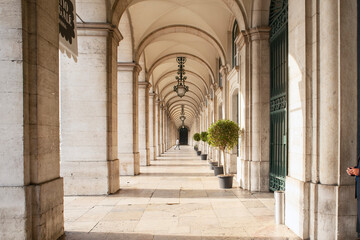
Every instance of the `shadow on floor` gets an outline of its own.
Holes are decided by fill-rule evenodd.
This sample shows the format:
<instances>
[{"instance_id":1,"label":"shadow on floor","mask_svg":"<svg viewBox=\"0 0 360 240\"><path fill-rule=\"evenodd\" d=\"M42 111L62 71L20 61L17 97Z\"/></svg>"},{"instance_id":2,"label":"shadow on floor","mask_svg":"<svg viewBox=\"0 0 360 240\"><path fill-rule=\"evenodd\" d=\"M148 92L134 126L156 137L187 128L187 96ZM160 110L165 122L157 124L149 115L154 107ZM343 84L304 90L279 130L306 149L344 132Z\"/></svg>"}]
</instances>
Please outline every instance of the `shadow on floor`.
<instances>
[{"instance_id":1,"label":"shadow on floor","mask_svg":"<svg viewBox=\"0 0 360 240\"><path fill-rule=\"evenodd\" d=\"M144 176L167 177L197 177L210 176L214 176L214 174L210 172L208 173L187 173L185 172L181 173L163 172L165 173L159 172L155 172L157 173L141 173L140 176Z\"/></svg>"},{"instance_id":2,"label":"shadow on floor","mask_svg":"<svg viewBox=\"0 0 360 240\"><path fill-rule=\"evenodd\" d=\"M205 164L157 164L151 163L150 167L151 166L167 167L191 167L206 166Z\"/></svg>"},{"instance_id":3,"label":"shadow on floor","mask_svg":"<svg viewBox=\"0 0 360 240\"><path fill-rule=\"evenodd\" d=\"M65 232L65 235L57 240L266 240L264 239L273 240L298 239L300 238L273 237L241 237L219 236L193 236L171 235L158 235L135 233L97 233L89 232L91 233L79 232Z\"/></svg>"},{"instance_id":4,"label":"shadow on floor","mask_svg":"<svg viewBox=\"0 0 360 240\"><path fill-rule=\"evenodd\" d=\"M118 196L127 198L131 197L148 198L152 197L157 198L179 198L179 196L182 198L240 198L255 198L251 193L240 192L238 193L236 188L224 190L221 189L217 190L201 190L167 189L144 189L122 188L118 193L110 196ZM274 195L270 195L267 197L262 197L272 199Z\"/></svg>"}]
</instances>

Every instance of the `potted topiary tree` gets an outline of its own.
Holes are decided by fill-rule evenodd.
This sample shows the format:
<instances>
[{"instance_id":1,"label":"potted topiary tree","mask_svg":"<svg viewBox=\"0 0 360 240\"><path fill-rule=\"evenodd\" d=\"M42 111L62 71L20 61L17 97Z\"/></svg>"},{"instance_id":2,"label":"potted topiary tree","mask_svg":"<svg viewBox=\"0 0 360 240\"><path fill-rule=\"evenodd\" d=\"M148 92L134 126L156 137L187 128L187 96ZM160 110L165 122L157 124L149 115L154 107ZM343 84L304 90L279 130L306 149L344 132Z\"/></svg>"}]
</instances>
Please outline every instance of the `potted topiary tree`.
<instances>
[{"instance_id":1,"label":"potted topiary tree","mask_svg":"<svg viewBox=\"0 0 360 240\"><path fill-rule=\"evenodd\" d=\"M213 155L213 160L212 162L210 158L208 162L209 163L210 169L210 170L214 170L214 174L215 176L219 174L218 172L220 171L218 169L216 173L215 172L214 167L218 167L216 168L220 169L222 175L223 171L223 169L222 165L220 166L219 162L216 160L214 156ZM207 138L207 142L210 147L211 145L210 139L208 136Z\"/></svg>"},{"instance_id":2,"label":"potted topiary tree","mask_svg":"<svg viewBox=\"0 0 360 240\"><path fill-rule=\"evenodd\" d=\"M204 145L204 150L207 149L205 147L205 142L206 144L208 140L207 135L209 134L205 131L203 132L201 132L200 137L201 141L203 141ZM202 155L201 153L201 160L207 160L207 153L204 152L206 151L204 151Z\"/></svg>"},{"instance_id":3,"label":"potted topiary tree","mask_svg":"<svg viewBox=\"0 0 360 240\"><path fill-rule=\"evenodd\" d=\"M229 175L227 172L226 164L225 150L230 150L237 145L240 133L240 129L238 125L234 122L229 120L220 120L215 123L211 125L211 126L208 130L208 136L210 144L215 147L219 148L224 157L223 174L218 175L220 187L223 188L232 188L233 179L233 175ZM220 165L220 160L219 162L218 168ZM215 166L214 169L215 171Z\"/></svg>"},{"instance_id":4,"label":"potted topiary tree","mask_svg":"<svg viewBox=\"0 0 360 240\"><path fill-rule=\"evenodd\" d=\"M193 136L194 141L199 142L200 140L200 134L199 133L195 133ZM197 151L197 155L200 156L201 155L201 151L198 150L198 147L195 148L197 149L193 148ZM198 146L198 144L194 145L197 146Z\"/></svg>"}]
</instances>

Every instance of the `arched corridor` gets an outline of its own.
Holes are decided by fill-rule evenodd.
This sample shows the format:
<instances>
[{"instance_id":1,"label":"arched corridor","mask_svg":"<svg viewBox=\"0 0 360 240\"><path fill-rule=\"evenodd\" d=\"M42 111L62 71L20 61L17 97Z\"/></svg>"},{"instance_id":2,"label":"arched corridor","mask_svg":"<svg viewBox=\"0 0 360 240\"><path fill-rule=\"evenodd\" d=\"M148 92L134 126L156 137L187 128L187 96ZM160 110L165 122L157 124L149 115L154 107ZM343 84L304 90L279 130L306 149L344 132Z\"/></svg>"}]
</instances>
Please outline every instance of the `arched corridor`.
<instances>
[{"instance_id":1,"label":"arched corridor","mask_svg":"<svg viewBox=\"0 0 360 240\"><path fill-rule=\"evenodd\" d=\"M234 188L229 190L219 189L218 182L206 161L201 161L192 148L183 146L181 150L170 150L164 153L138 176L134 177L130 176L121 178L122 189L118 193L108 196L85 196L65 197L65 239L125 239L130 240L137 239L141 240L180 239L188 240L233 239L300 239L284 225L276 225L274 218L274 200L271 193L252 193L238 188Z\"/></svg>"},{"instance_id":2,"label":"arched corridor","mask_svg":"<svg viewBox=\"0 0 360 240\"><path fill-rule=\"evenodd\" d=\"M347 172L347 167L356 166L360 147L360 0L79 0L0 0L0 239L14 239L55 240L72 231L75 239L83 233L92 238L115 238L150 231L146 237L189 236L211 238L239 236L297 236L302 239L354 239L357 235L357 218L356 181L360 181ZM239 131L233 139L236 147L222 151L205 140L194 141L194 133L206 133L211 126L220 120L231 120ZM224 172L233 175L235 187L230 190L219 190L216 178L191 149L196 146L202 158L225 165ZM273 225L273 191L285 191L285 226ZM181 151L172 150L178 137L181 141ZM165 217L156 222L148 221L152 216ZM111 234L96 235L99 228ZM201 215L194 224L194 212ZM266 217L258 219L259 210ZM116 229L122 230L122 235L116 235ZM212 229L204 219L215 225ZM112 224L114 218L119 224Z\"/></svg>"}]
</instances>

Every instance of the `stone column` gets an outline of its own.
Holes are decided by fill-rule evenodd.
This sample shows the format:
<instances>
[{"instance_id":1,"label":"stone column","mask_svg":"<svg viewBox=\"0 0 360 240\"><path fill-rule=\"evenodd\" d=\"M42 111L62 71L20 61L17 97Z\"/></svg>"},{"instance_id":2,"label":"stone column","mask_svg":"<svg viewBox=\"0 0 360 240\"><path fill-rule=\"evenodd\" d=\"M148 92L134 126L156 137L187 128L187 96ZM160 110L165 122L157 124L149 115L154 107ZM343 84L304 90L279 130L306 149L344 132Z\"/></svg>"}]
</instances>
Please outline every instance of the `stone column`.
<instances>
[{"instance_id":1,"label":"stone column","mask_svg":"<svg viewBox=\"0 0 360 240\"><path fill-rule=\"evenodd\" d=\"M134 164L134 175L136 175L140 174L140 163L139 144L139 118L138 111L139 107L138 98L138 89L139 91L138 84L138 79L141 69L140 65L137 64L138 67L134 68L133 77L133 128L133 144Z\"/></svg>"},{"instance_id":2,"label":"stone column","mask_svg":"<svg viewBox=\"0 0 360 240\"><path fill-rule=\"evenodd\" d=\"M229 89L228 70L229 69L225 66L222 66L221 69L220 69L224 85L223 87L222 94L222 98L223 104L222 106L224 110L225 116L223 116L223 119L230 119L230 113Z\"/></svg>"},{"instance_id":3,"label":"stone column","mask_svg":"<svg viewBox=\"0 0 360 240\"><path fill-rule=\"evenodd\" d=\"M354 35L357 31L357 1L320 1L320 48L319 103L319 151L319 184L312 187L318 199L316 216L317 220L317 234L314 238L331 239L335 236L339 239L350 239L356 237L355 231L356 205L355 201L351 201L354 195L354 180L345 173L347 167L356 165L357 151L357 88L357 52L353 49L357 49L357 39Z\"/></svg>"},{"instance_id":4,"label":"stone column","mask_svg":"<svg viewBox=\"0 0 360 240\"><path fill-rule=\"evenodd\" d=\"M138 96L139 104L138 110L139 122L139 143L140 165L142 166L146 166L150 165L150 158L148 147L147 148L148 142L148 105L148 89L149 83L145 81L139 81L138 85L139 87L139 98Z\"/></svg>"},{"instance_id":5,"label":"stone column","mask_svg":"<svg viewBox=\"0 0 360 240\"><path fill-rule=\"evenodd\" d=\"M156 134L156 155L157 157L160 156L161 152L160 141L160 129L161 125L160 114L160 102L158 99L155 104L156 118L155 125L156 123L156 131L155 136Z\"/></svg>"},{"instance_id":6,"label":"stone column","mask_svg":"<svg viewBox=\"0 0 360 240\"><path fill-rule=\"evenodd\" d=\"M150 157L150 161L152 161L156 160L156 94L154 93L150 93L149 96L149 137Z\"/></svg>"},{"instance_id":7,"label":"stone column","mask_svg":"<svg viewBox=\"0 0 360 240\"><path fill-rule=\"evenodd\" d=\"M161 153L164 153L165 151L165 137L164 139L165 133L165 106L162 106L161 111L161 144L160 142L161 146Z\"/></svg>"},{"instance_id":8,"label":"stone column","mask_svg":"<svg viewBox=\"0 0 360 240\"><path fill-rule=\"evenodd\" d=\"M135 175L139 174L139 164L137 150L134 150L135 143L134 132L135 124L134 126L136 114L134 114L134 95L138 91L132 87L134 87L134 80L141 70L140 65L133 63L118 63L118 144L118 154L120 161L120 175L126 176L127 175Z\"/></svg>"},{"instance_id":9,"label":"stone column","mask_svg":"<svg viewBox=\"0 0 360 240\"><path fill-rule=\"evenodd\" d=\"M78 33L79 53L78 62L74 63L66 57L62 57L61 102L62 109L61 114L61 173L64 177L65 189L65 194L72 195L90 195L115 193L119 188L119 167L117 141L117 62L117 46L122 37L117 28L113 28L110 24L102 23L94 24L78 24Z\"/></svg>"},{"instance_id":10,"label":"stone column","mask_svg":"<svg viewBox=\"0 0 360 240\"><path fill-rule=\"evenodd\" d=\"M269 49L269 28L255 28L249 30L248 33L250 39L251 49L251 62L252 66L251 73L252 76L251 81L251 102L252 114L251 118L252 130L251 135L252 143L251 176L251 180L250 191L268 191L269 187L269 121L270 107L269 103L270 99L270 82Z\"/></svg>"},{"instance_id":11,"label":"stone column","mask_svg":"<svg viewBox=\"0 0 360 240\"><path fill-rule=\"evenodd\" d=\"M208 102L207 113L207 117L208 115L207 120L208 120L207 123L206 130L208 130L211 125L212 120L211 115L211 98L210 93L207 97ZM210 145L208 144L207 143L208 151L208 159L212 159L212 149Z\"/></svg>"},{"instance_id":12,"label":"stone column","mask_svg":"<svg viewBox=\"0 0 360 240\"><path fill-rule=\"evenodd\" d=\"M1 45L0 58L0 158L0 239L57 239L64 233L63 198L63 180L60 176L59 131L59 34L58 30L59 14L59 3L55 1L33 1L5 0L1 2L0 31L0 41Z\"/></svg>"},{"instance_id":13,"label":"stone column","mask_svg":"<svg viewBox=\"0 0 360 240\"><path fill-rule=\"evenodd\" d=\"M251 82L250 75L251 77L250 68L251 64L250 59L250 45L249 36L246 31L242 31L241 35L238 39L238 48L240 52L239 57L240 55L239 65L240 69L239 73L240 77L240 96L239 94L240 102L239 106L240 108L239 112L240 114L240 127L244 129L245 133L240 145L240 161L238 164L237 179L241 187L250 191L251 173L250 171L251 161L250 162L252 150L251 147L251 135L250 135L252 124L250 115L251 113Z\"/></svg>"}]
</instances>

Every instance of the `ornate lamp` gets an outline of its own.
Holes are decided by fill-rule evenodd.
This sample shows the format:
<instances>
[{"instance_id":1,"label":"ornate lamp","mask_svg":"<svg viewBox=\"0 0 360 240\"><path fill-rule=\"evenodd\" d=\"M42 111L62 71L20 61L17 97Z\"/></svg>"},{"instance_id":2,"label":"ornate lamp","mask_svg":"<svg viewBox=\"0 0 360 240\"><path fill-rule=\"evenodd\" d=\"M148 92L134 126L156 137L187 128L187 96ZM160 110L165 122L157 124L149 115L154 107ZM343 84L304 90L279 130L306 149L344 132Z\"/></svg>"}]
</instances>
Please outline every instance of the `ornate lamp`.
<instances>
[{"instance_id":1,"label":"ornate lamp","mask_svg":"<svg viewBox=\"0 0 360 240\"><path fill-rule=\"evenodd\" d=\"M182 108L180 119L182 122L182 128L185 128L184 122L186 118L185 115L184 109L184 105L181 106Z\"/></svg>"},{"instance_id":2,"label":"ornate lamp","mask_svg":"<svg viewBox=\"0 0 360 240\"><path fill-rule=\"evenodd\" d=\"M179 65L178 66L179 68L177 74L179 75L175 77L177 81L177 85L175 87L174 85L174 90L181 99L189 89L189 87L185 85L185 81L187 78L185 75L184 65L186 61L186 58L184 57L177 57L176 59Z\"/></svg>"}]
</instances>

